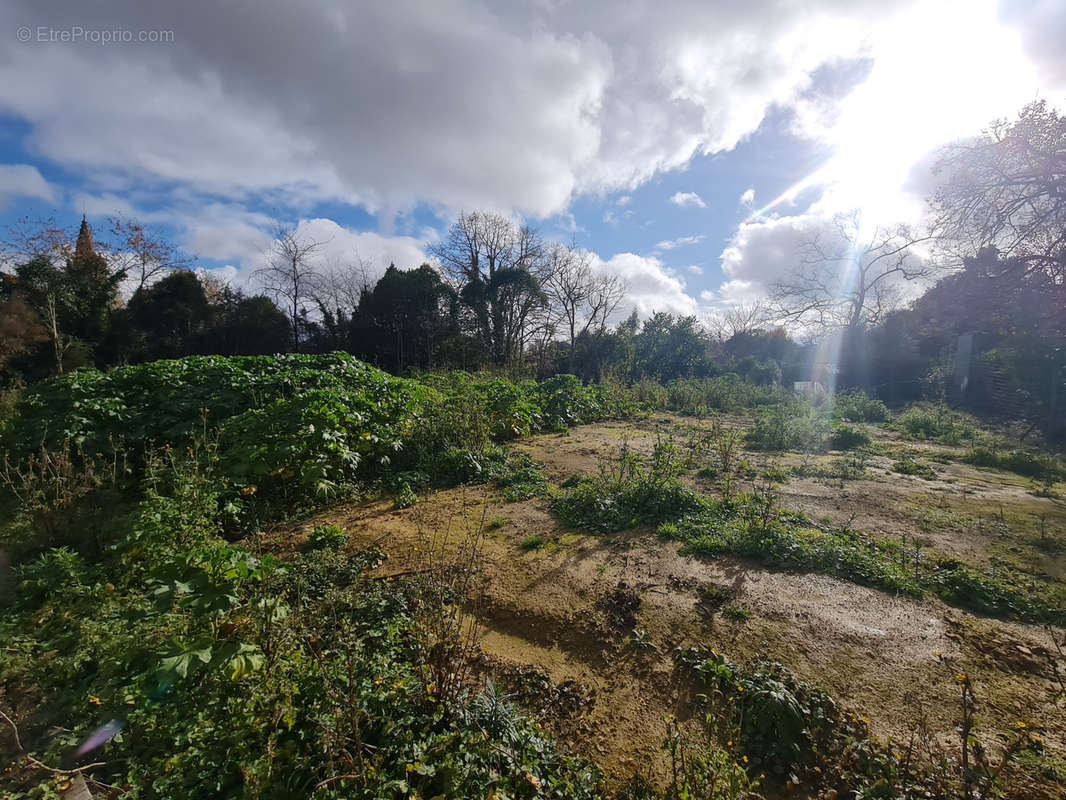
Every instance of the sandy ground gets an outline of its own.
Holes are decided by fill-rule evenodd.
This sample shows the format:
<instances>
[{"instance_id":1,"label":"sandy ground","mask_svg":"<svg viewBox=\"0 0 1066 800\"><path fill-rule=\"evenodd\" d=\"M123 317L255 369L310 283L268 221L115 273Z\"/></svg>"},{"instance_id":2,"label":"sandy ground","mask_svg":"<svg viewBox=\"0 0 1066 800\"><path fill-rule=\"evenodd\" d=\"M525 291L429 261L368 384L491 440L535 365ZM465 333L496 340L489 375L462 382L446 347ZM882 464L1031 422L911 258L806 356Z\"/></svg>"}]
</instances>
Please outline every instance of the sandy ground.
<instances>
[{"instance_id":1,"label":"sandy ground","mask_svg":"<svg viewBox=\"0 0 1066 800\"><path fill-rule=\"evenodd\" d=\"M542 500L505 503L487 486L430 493L412 508L395 511L389 501L339 507L299 524L280 526L266 536L283 550L294 545L316 524L336 523L350 531L352 548L376 542L390 555L382 572L400 571L418 560L413 548L431 546L431 531L442 549L459 549L466 532L495 521L483 544L484 597L479 607L480 643L490 665L534 665L557 683L573 681L593 698L590 709L566 727L571 745L617 781L638 770L662 777L665 714L686 715L685 687L674 673L671 650L684 646L715 647L736 663L766 658L780 662L803 678L828 690L841 704L867 719L877 736L905 738L923 712L938 729L950 732L958 703L954 674L963 670L973 677L987 731L1005 730L1020 718L1042 722L1050 751L1066 755L1066 710L1047 701L1053 678L1046 661L1048 634L1039 627L980 618L933 600L914 601L824 576L777 573L729 558L705 560L679 555L677 543L661 541L650 529L596 537L561 527ZM920 536L939 549L974 559L1002 552L1061 577L1063 554L1048 554L1032 545L1032 531L1019 522L1043 513L1054 537L1064 535L1063 510L1055 501L1034 497L1021 479L955 464L933 464L940 475L934 482L889 473L891 459L871 463L869 481L795 480L782 487L782 505L833 518L878 536ZM625 439L636 449L650 450L658 427L700 423L659 417L638 427L617 423L583 426L566 435L537 436L516 445L545 464L545 472L557 482L577 472L589 473ZM635 626L640 633L612 628L602 611L602 601L621 582L635 589L642 599ZM750 611L748 620L735 620L699 605L697 587L708 582L729 591L733 605ZM535 533L546 542L540 549L525 551L521 542ZM1001 516L1015 525L992 523Z\"/></svg>"}]
</instances>

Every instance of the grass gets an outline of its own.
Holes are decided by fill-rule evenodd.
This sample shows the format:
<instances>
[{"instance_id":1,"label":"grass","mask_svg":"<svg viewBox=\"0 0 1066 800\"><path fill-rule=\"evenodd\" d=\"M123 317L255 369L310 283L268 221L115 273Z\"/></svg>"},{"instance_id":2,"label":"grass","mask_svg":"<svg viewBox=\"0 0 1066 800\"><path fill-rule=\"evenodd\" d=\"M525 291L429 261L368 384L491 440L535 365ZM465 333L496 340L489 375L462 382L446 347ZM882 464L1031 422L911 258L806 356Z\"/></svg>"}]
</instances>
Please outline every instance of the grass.
<instances>
[{"instance_id":1,"label":"grass","mask_svg":"<svg viewBox=\"0 0 1066 800\"><path fill-rule=\"evenodd\" d=\"M545 539L540 534L536 534L525 537L519 547L524 551L531 551L538 550L544 547L546 543Z\"/></svg>"},{"instance_id":2,"label":"grass","mask_svg":"<svg viewBox=\"0 0 1066 800\"><path fill-rule=\"evenodd\" d=\"M938 474L929 465L913 457L906 456L892 463L892 469L895 473L911 476L919 477L926 480L936 480Z\"/></svg>"},{"instance_id":3,"label":"grass","mask_svg":"<svg viewBox=\"0 0 1066 800\"><path fill-rule=\"evenodd\" d=\"M903 552L897 544L876 540L845 527L814 527L804 515L772 509L772 498L755 494L718 502L710 501L703 511L659 526L659 535L684 541L683 553L711 556L727 555L749 559L775 569L822 573L884 591L916 597L934 594L952 605L990 616L1034 622L1062 624L1066 619L1066 585L1038 581L1016 570L991 565L983 570L932 551Z\"/></svg>"},{"instance_id":4,"label":"grass","mask_svg":"<svg viewBox=\"0 0 1066 800\"><path fill-rule=\"evenodd\" d=\"M735 622L745 622L751 619L754 615L752 611L738 604L733 603L726 605L723 609L723 615L728 619Z\"/></svg>"}]
</instances>

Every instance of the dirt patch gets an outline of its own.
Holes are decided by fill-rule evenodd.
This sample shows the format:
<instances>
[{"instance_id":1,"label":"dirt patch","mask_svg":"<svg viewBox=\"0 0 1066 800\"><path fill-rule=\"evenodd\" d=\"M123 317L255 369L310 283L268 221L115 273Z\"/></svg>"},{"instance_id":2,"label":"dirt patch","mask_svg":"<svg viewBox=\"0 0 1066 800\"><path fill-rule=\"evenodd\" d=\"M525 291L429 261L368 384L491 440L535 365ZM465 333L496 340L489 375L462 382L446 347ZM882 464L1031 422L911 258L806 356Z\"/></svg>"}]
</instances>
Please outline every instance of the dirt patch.
<instances>
[{"instance_id":1,"label":"dirt patch","mask_svg":"<svg viewBox=\"0 0 1066 800\"><path fill-rule=\"evenodd\" d=\"M595 537L560 525L543 500L503 503L490 488L474 487L431 493L412 509L396 510L386 501L340 507L298 524L281 525L263 536L267 548L288 549L316 524L334 523L349 530L351 548L376 543L390 556L382 571L402 571L431 530L444 550L459 543L464 531L493 519L505 520L489 530L482 557L486 593L479 615L487 674L528 666L544 672L553 684L572 682L589 689L593 700L565 734L574 749L598 763L613 783L643 770L662 780L666 764L660 746L665 734L664 715L685 713L685 689L675 678L671 653L677 647L715 647L736 663L762 658L780 662L803 679L828 689L841 704L868 718L875 735L906 738L921 709L940 730L951 732L957 706L956 670L971 674L982 702L981 721L991 731L1005 731L1019 719L1037 719L1045 726L1049 751L1065 753L1066 711L1048 701L1047 634L1038 627L979 618L938 603L894 596L825 576L776 573L732 558L702 560L679 554L677 543L662 541L649 529ZM816 481L794 480L782 488L783 503L884 536L920 533L913 509L929 506L936 492L911 480L849 481L844 489ZM639 427L614 423L577 428L568 435L535 436L518 447L542 461L553 480L592 470L626 438L633 447L650 450L662 419ZM980 555L997 537L946 525L926 535L946 551ZM624 624L613 624L604 601L621 586L640 603L628 603ZM701 600L701 587L717 586L729 602L708 605ZM948 500L959 515L975 495L959 493ZM538 550L522 550L522 541L535 534L545 542Z\"/></svg>"}]
</instances>

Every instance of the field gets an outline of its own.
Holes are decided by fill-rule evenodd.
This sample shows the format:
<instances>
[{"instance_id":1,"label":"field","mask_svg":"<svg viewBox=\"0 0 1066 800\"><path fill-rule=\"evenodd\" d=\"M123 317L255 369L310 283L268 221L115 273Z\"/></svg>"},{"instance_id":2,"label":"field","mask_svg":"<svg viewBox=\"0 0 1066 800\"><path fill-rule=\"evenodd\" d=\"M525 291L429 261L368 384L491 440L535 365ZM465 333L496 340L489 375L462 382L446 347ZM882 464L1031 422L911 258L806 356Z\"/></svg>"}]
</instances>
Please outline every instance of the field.
<instances>
[{"instance_id":1,"label":"field","mask_svg":"<svg viewBox=\"0 0 1066 800\"><path fill-rule=\"evenodd\" d=\"M17 598L0 616L0 711L20 738L5 777L16 796L44 797L83 774L98 790L147 796L810 797L1060 797L1066 787L1066 508L1063 464L1054 455L942 406L925 404L891 412L865 396L841 396L832 408L813 409L784 390L752 386L732 376L698 381L584 387L569 376L524 383L458 373L401 380L338 355L190 359L67 376L28 394L6 422L5 541ZM73 750L95 736L103 742L77 756Z\"/></svg>"}]
</instances>

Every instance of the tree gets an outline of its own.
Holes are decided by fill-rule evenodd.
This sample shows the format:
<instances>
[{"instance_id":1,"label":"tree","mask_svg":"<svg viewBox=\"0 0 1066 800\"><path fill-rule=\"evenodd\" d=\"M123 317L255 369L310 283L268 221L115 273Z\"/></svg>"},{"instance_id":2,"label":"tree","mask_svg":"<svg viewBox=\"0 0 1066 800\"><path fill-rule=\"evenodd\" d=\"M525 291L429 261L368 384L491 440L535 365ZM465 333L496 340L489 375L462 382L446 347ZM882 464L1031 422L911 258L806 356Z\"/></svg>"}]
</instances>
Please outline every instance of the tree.
<instances>
[{"instance_id":1,"label":"tree","mask_svg":"<svg viewBox=\"0 0 1066 800\"><path fill-rule=\"evenodd\" d=\"M433 366L438 346L456 331L454 308L456 301L454 291L442 281L440 275L426 263L416 270L403 271L391 265L374 287L364 291L351 324L351 348L356 354L395 373L400 373L412 366L426 368Z\"/></svg>"},{"instance_id":2,"label":"tree","mask_svg":"<svg viewBox=\"0 0 1066 800\"><path fill-rule=\"evenodd\" d=\"M916 235L905 226L864 228L860 214L835 216L831 235L816 232L803 244L797 269L770 286L770 314L779 320L826 333L843 330L850 334L877 323L890 311L899 306L903 287L907 282L930 278L937 267L928 257L915 251L917 246L929 240L929 235Z\"/></svg>"},{"instance_id":3,"label":"tree","mask_svg":"<svg viewBox=\"0 0 1066 800\"><path fill-rule=\"evenodd\" d=\"M562 245L555 245L548 250L549 268L546 285L551 302L559 314L568 335L569 344L567 364L567 372L574 373L576 339L583 337L591 331L602 333L606 328L607 320L617 309L625 293L625 284L616 276L594 274L591 268L591 256L586 252Z\"/></svg>"},{"instance_id":4,"label":"tree","mask_svg":"<svg viewBox=\"0 0 1066 800\"><path fill-rule=\"evenodd\" d=\"M496 351L498 363L516 364L525 350L531 331L530 321L536 311L548 308L548 298L541 288L540 281L527 270L520 268L505 268L497 270L488 283L487 292L490 304L494 311L494 334L498 343Z\"/></svg>"},{"instance_id":5,"label":"tree","mask_svg":"<svg viewBox=\"0 0 1066 800\"><path fill-rule=\"evenodd\" d=\"M739 335L752 334L762 329L770 320L769 310L766 303L760 299L750 303L731 306L711 319L711 332L720 342L725 342Z\"/></svg>"},{"instance_id":6,"label":"tree","mask_svg":"<svg viewBox=\"0 0 1066 800\"><path fill-rule=\"evenodd\" d=\"M1066 118L1040 100L1023 107L1016 121L997 120L978 138L945 147L935 168L941 182L933 200L942 241L952 247L957 255L964 257L993 246L1001 258L1025 265L1028 270L1043 270L1057 287L1066 286Z\"/></svg>"},{"instance_id":7,"label":"tree","mask_svg":"<svg viewBox=\"0 0 1066 800\"><path fill-rule=\"evenodd\" d=\"M153 284L139 288L131 298L125 310L126 329L123 343L136 361L180 357L198 352L205 343L206 334L213 321L213 312L203 285L197 274L189 270L174 270Z\"/></svg>"},{"instance_id":8,"label":"tree","mask_svg":"<svg viewBox=\"0 0 1066 800\"><path fill-rule=\"evenodd\" d=\"M36 312L20 296L13 296L5 300L0 300L0 374L8 371L14 363L34 352L38 347L50 340L50 335Z\"/></svg>"},{"instance_id":9,"label":"tree","mask_svg":"<svg viewBox=\"0 0 1066 800\"><path fill-rule=\"evenodd\" d=\"M304 303L313 299L316 290L320 287L321 277L313 265L314 258L324 243L301 235L297 228L279 225L274 228L272 244L266 255L266 264L252 274L267 292L273 296L276 302L286 308L289 316L293 349L299 352L301 319Z\"/></svg>"},{"instance_id":10,"label":"tree","mask_svg":"<svg viewBox=\"0 0 1066 800\"><path fill-rule=\"evenodd\" d=\"M114 218L110 220L111 233L114 239L113 248L113 264L137 281L136 290L142 289L154 280L172 270L186 268L192 261L159 232L150 230L137 221Z\"/></svg>"},{"instance_id":11,"label":"tree","mask_svg":"<svg viewBox=\"0 0 1066 800\"><path fill-rule=\"evenodd\" d=\"M291 324L286 314L268 297L260 295L247 297L238 290L225 286L217 289L217 296L213 297L213 287L207 287L209 300L213 305L214 319L204 352L226 355L270 355L286 352L291 342Z\"/></svg>"},{"instance_id":12,"label":"tree","mask_svg":"<svg viewBox=\"0 0 1066 800\"><path fill-rule=\"evenodd\" d=\"M709 338L694 316L674 316L664 312L656 312L644 322L639 333L633 337L634 357L634 377L653 376L665 381L685 377L704 377L711 371L711 365L708 355Z\"/></svg>"},{"instance_id":13,"label":"tree","mask_svg":"<svg viewBox=\"0 0 1066 800\"><path fill-rule=\"evenodd\" d=\"M520 354L521 348L515 351L513 344L525 336L515 336L514 325L518 319L524 325L529 319L529 304L537 293L529 291L532 285L513 275L496 277L502 270L521 271L532 277L539 289L547 277L548 265L544 256L545 248L538 232L527 226L519 227L506 217L483 212L460 213L441 242L430 251L453 282L459 296L470 313L469 321L476 334L487 342L496 363L502 364ZM511 302L519 303L519 307L504 307ZM523 292L514 290L524 285Z\"/></svg>"}]
</instances>

